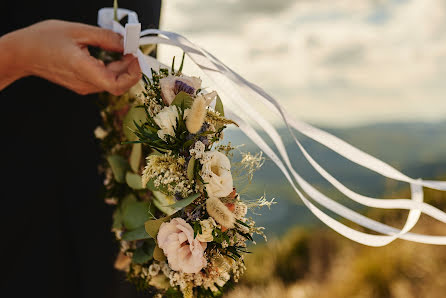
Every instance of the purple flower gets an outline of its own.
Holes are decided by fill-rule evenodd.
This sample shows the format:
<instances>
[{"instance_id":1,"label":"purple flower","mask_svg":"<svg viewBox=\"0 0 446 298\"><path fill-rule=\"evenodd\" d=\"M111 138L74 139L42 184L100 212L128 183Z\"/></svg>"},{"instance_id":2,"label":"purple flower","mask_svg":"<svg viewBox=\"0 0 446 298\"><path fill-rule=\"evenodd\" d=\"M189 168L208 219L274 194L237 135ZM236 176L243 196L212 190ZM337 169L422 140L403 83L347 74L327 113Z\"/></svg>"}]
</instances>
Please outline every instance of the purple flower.
<instances>
[{"instance_id":1,"label":"purple flower","mask_svg":"<svg viewBox=\"0 0 446 298\"><path fill-rule=\"evenodd\" d=\"M191 95L193 95L195 91L195 89L184 82L179 80L176 80L175 82L174 89L174 93L177 94L182 91L187 93Z\"/></svg>"}]
</instances>

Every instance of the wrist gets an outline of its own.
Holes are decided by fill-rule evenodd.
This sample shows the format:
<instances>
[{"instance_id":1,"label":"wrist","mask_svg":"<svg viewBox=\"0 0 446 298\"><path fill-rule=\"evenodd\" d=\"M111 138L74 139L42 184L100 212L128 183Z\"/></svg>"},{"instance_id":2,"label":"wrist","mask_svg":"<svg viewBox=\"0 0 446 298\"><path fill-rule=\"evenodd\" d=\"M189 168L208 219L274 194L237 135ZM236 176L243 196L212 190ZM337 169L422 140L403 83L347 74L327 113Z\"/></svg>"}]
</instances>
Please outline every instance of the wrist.
<instances>
[{"instance_id":1,"label":"wrist","mask_svg":"<svg viewBox=\"0 0 446 298\"><path fill-rule=\"evenodd\" d=\"M28 71L22 55L23 51L21 44L20 30L6 34L0 37L0 48L2 55L0 55L0 90L15 81L31 74Z\"/></svg>"}]
</instances>

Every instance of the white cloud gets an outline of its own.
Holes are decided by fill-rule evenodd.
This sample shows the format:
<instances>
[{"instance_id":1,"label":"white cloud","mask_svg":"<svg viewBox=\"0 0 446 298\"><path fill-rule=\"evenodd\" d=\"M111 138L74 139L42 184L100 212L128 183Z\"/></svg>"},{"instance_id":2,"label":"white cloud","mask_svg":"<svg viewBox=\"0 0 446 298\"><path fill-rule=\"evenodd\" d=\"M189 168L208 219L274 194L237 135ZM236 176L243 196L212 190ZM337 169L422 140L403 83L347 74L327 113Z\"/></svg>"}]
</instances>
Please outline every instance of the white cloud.
<instances>
[{"instance_id":1,"label":"white cloud","mask_svg":"<svg viewBox=\"0 0 446 298\"><path fill-rule=\"evenodd\" d=\"M261 86L275 97L297 116L309 121L331 125L349 125L363 122L437 120L446 118L446 85L442 82L446 71L446 4L440 0L385 1L323 0L296 1L244 0L225 1L221 0L190 1L166 0L163 4L162 25L163 29L179 32L205 48L249 80ZM160 47L160 59L166 59L172 55L172 48ZM193 71L189 63L186 67Z\"/></svg>"}]
</instances>

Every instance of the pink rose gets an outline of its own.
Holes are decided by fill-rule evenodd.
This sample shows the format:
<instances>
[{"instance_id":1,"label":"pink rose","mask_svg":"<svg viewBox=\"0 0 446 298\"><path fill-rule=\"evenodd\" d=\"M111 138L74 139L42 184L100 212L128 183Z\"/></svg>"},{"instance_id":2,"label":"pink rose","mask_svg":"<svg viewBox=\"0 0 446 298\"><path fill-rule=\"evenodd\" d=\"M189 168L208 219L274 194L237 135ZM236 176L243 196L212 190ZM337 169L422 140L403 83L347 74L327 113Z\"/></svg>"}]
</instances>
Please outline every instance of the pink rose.
<instances>
[{"instance_id":1,"label":"pink rose","mask_svg":"<svg viewBox=\"0 0 446 298\"><path fill-rule=\"evenodd\" d=\"M197 273L206 266L207 262L204 256L204 252L207 246L206 242L201 242L197 239L194 238L194 232L192 227L183 218L174 218L169 222L163 223L160 227L157 237L158 246L162 249L168 260L170 268L175 271L181 271L185 273Z\"/></svg>"}]
</instances>

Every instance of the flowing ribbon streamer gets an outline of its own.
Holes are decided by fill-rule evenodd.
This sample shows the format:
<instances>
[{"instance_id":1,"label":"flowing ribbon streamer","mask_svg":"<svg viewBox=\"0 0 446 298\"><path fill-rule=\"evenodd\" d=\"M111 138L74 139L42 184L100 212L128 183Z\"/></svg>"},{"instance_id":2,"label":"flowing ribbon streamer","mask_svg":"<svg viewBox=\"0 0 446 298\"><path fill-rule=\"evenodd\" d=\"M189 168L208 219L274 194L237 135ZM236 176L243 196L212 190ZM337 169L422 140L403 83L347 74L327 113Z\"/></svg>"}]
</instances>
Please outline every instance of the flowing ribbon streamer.
<instances>
[{"instance_id":1,"label":"flowing ribbon streamer","mask_svg":"<svg viewBox=\"0 0 446 298\"><path fill-rule=\"evenodd\" d=\"M412 233L410 231L417 223L421 214L424 213L446 224L446 213L433 206L423 202L423 187L446 191L446 182L410 178L389 165L330 134L303 122L293 119L278 102L259 87L247 81L205 50L192 43L184 37L176 33L153 29L141 30L136 12L124 9L117 9L118 20L128 16L128 22L125 27L113 19L113 8L103 8L98 11L98 25L110 29L124 36L124 53L130 53L137 56L142 72L151 79L151 68L158 69L162 65L155 59L144 55L139 49L139 45L154 44L167 44L181 48L202 71L214 82L231 118L239 124L241 130L276 164L299 197L315 216L340 234L354 241L371 246L383 246L399 238L416 242L441 245L446 245L446 236L435 236ZM347 197L365 206L386 209L404 209L410 211L402 229L398 229L373 220L354 211L331 199L316 189L296 172L291 163L281 137L273 126L248 104L240 92L248 93L283 119L296 145L313 168L326 180ZM411 199L381 199L369 197L359 194L348 188L340 182L315 161L295 135L293 129L334 151L345 158L385 177L410 184ZM330 217L316 206L300 191L299 187L314 201L331 211L359 225L384 235L378 235L361 232L353 229ZM257 123L271 139L279 153L280 158L275 152L245 119L249 119Z\"/></svg>"}]
</instances>

